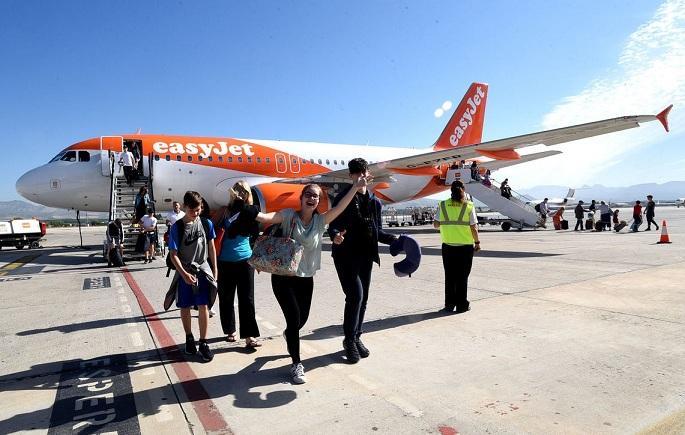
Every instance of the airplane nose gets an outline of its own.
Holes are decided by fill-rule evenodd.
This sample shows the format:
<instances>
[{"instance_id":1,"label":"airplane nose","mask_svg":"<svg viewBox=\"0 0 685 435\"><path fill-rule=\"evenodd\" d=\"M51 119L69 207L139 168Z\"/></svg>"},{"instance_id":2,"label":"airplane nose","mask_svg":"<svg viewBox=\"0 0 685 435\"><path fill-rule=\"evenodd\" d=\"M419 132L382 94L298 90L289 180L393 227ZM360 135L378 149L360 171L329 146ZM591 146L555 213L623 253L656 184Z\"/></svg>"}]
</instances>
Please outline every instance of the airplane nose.
<instances>
[{"instance_id":1,"label":"airplane nose","mask_svg":"<svg viewBox=\"0 0 685 435\"><path fill-rule=\"evenodd\" d=\"M20 195L29 200L37 203L43 193L44 194L49 188L44 177L40 177L38 173L40 168L36 168L29 171L22 175L17 181L15 186L16 190Z\"/></svg>"}]
</instances>

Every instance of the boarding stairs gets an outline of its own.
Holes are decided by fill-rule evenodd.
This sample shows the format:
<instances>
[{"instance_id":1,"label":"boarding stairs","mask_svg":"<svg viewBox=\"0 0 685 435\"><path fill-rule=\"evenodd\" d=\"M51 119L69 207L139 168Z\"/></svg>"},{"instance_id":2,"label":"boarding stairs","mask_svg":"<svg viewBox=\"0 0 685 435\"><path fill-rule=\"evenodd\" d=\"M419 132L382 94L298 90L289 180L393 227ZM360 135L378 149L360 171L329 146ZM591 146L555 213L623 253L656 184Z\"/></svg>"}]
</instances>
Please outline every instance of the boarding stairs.
<instances>
[{"instance_id":1,"label":"boarding stairs","mask_svg":"<svg viewBox=\"0 0 685 435\"><path fill-rule=\"evenodd\" d=\"M485 204L492 210L498 212L507 217L511 220L513 226L519 229L528 228L534 228L539 226L540 217L534 208L518 197L512 191L512 196L508 199L502 196L500 189L491 178L491 186L484 185L481 180L475 180L471 178L471 173L470 169L450 169L447 173L446 180L446 184L450 185L455 179L461 180L466 186L466 191L476 199Z\"/></svg>"},{"instance_id":2,"label":"boarding stairs","mask_svg":"<svg viewBox=\"0 0 685 435\"><path fill-rule=\"evenodd\" d=\"M152 201L152 206L154 210L154 193L152 187L152 181L151 177L140 175L133 182L131 186L127 184L126 180L121 171L115 171L115 162L113 162L111 181L111 188L109 220L120 219L123 229L123 247L124 259L129 259L143 257L142 253L136 252L136 243L141 230L141 225L132 223L135 219L135 199L141 187L148 186L148 194ZM152 174L151 163L148 174Z\"/></svg>"}]
</instances>

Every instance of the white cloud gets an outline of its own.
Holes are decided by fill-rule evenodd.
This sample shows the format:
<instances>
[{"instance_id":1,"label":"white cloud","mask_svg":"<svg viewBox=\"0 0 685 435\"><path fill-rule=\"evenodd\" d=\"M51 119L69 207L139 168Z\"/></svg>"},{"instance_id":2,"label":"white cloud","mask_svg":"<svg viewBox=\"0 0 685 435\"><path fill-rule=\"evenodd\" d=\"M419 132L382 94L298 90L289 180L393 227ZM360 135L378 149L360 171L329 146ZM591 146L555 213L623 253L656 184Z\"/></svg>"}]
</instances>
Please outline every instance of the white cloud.
<instances>
[{"instance_id":1,"label":"white cloud","mask_svg":"<svg viewBox=\"0 0 685 435\"><path fill-rule=\"evenodd\" d=\"M439 108L434 111L434 116L437 118L439 118L443 116L444 112L445 111L441 108Z\"/></svg>"},{"instance_id":2,"label":"white cloud","mask_svg":"<svg viewBox=\"0 0 685 435\"><path fill-rule=\"evenodd\" d=\"M446 112L452 108L452 102L449 100L445 100L447 101L443 102L442 107L441 105L442 110Z\"/></svg>"},{"instance_id":3,"label":"white cloud","mask_svg":"<svg viewBox=\"0 0 685 435\"><path fill-rule=\"evenodd\" d=\"M503 170L498 174L498 178L510 177L519 188L551 183L574 186L583 184L606 183L610 180L609 167L614 171L621 170L618 166L622 154L667 140L684 133L680 126L685 119L685 27L685 0L668 0L661 5L652 19L630 35L618 59L616 68L605 75L594 80L579 94L564 98L542 121L542 129L550 129L629 114L656 114L672 102L675 108L669 116L670 132L668 137L658 122L650 123L639 128L553 147L564 151L561 155Z\"/></svg>"}]
</instances>

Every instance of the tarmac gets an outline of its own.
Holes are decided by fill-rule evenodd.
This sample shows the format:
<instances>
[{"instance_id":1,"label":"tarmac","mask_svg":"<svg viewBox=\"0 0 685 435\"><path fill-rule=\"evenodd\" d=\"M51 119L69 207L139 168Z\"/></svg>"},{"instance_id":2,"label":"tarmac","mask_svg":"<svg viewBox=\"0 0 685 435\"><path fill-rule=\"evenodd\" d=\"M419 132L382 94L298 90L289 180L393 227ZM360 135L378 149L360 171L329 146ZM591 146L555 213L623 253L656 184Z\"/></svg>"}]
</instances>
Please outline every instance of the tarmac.
<instances>
[{"instance_id":1,"label":"tarmac","mask_svg":"<svg viewBox=\"0 0 685 435\"><path fill-rule=\"evenodd\" d=\"M657 222L667 219L671 244L657 244L660 232L501 231L497 226L482 229L482 251L476 255L468 289L472 311L454 316L438 313L443 301L443 273L438 232L428 226L393 229L414 236L423 247L422 267L410 278L397 278L392 271L393 258L383 248L380 268L374 267L364 339L372 354L355 365L345 363L341 346L344 297L326 244L317 276L310 319L301 332L303 361L309 382L294 386L289 379L290 360L281 333L286 323L272 293L269 274L255 275L255 300L263 346L255 351L246 349L244 340L225 342L218 316L210 320L210 342L216 358L208 364L180 352L184 338L178 310L163 311L163 296L169 285L163 257L150 264L131 260L126 268L108 268L101 256L104 228L84 228L82 250L77 229L50 229L40 250L0 250L0 404L0 433L115 433L356 434L607 433L685 434L685 209L657 208Z\"/></svg>"}]
</instances>

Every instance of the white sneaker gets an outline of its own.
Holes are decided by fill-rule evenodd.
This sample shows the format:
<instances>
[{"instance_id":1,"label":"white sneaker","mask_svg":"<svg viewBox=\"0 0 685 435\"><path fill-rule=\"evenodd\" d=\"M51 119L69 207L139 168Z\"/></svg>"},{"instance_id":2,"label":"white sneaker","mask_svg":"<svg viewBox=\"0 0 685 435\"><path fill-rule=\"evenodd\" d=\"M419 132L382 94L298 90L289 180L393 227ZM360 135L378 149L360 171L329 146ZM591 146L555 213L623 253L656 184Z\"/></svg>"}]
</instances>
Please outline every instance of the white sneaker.
<instances>
[{"instance_id":1,"label":"white sneaker","mask_svg":"<svg viewBox=\"0 0 685 435\"><path fill-rule=\"evenodd\" d=\"M303 365L300 363L296 364L293 364L290 370L293 384L301 384L306 383L306 378Z\"/></svg>"},{"instance_id":2,"label":"white sneaker","mask_svg":"<svg viewBox=\"0 0 685 435\"><path fill-rule=\"evenodd\" d=\"M212 309L210 309L209 312L209 317L211 318L215 316L216 314L216 312Z\"/></svg>"}]
</instances>

